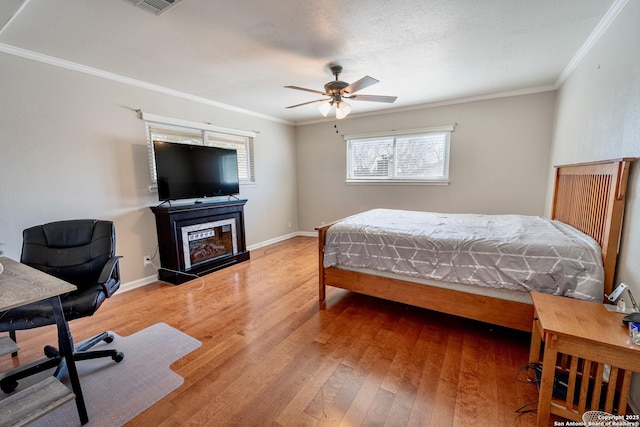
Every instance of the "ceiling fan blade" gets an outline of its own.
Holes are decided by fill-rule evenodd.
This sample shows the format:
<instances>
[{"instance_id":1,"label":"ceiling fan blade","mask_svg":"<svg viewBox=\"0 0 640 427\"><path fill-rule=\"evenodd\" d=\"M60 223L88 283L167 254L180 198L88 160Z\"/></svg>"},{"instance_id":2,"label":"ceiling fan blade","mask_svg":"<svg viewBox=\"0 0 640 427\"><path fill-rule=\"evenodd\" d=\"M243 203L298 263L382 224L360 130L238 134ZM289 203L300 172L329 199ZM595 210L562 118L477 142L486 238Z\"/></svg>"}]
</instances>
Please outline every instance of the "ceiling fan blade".
<instances>
[{"instance_id":1,"label":"ceiling fan blade","mask_svg":"<svg viewBox=\"0 0 640 427\"><path fill-rule=\"evenodd\" d=\"M321 91L310 89L300 87L296 86L285 86L283 87L293 89L300 90L315 93L323 95L329 95L326 93Z\"/></svg>"},{"instance_id":2,"label":"ceiling fan blade","mask_svg":"<svg viewBox=\"0 0 640 427\"><path fill-rule=\"evenodd\" d=\"M365 101L379 102L392 103L397 99L397 96L391 96L371 95L353 95L345 98L350 100Z\"/></svg>"},{"instance_id":3,"label":"ceiling fan blade","mask_svg":"<svg viewBox=\"0 0 640 427\"><path fill-rule=\"evenodd\" d=\"M340 92L345 93L352 94L360 90L370 86L379 82L380 81L369 76L366 76L342 89Z\"/></svg>"},{"instance_id":4,"label":"ceiling fan blade","mask_svg":"<svg viewBox=\"0 0 640 427\"><path fill-rule=\"evenodd\" d=\"M316 100L310 101L303 103L290 106L286 107L287 108L294 108L305 105L318 102L328 101L330 99L318 99Z\"/></svg>"}]
</instances>

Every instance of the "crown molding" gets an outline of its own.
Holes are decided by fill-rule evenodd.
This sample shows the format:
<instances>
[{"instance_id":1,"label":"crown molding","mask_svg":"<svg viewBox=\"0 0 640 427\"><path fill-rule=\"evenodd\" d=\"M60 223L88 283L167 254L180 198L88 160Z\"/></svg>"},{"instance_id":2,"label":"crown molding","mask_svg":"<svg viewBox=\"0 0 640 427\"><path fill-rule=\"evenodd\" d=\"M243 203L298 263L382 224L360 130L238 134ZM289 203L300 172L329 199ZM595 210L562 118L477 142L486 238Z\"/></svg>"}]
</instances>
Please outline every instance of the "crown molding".
<instances>
[{"instance_id":1,"label":"crown molding","mask_svg":"<svg viewBox=\"0 0 640 427\"><path fill-rule=\"evenodd\" d=\"M98 77L175 97L180 98L218 108L289 125L293 125L292 122L271 116L201 97L147 82L135 79L65 60L35 52L2 43L0 43L0 52L62 68Z\"/></svg>"},{"instance_id":2,"label":"crown molding","mask_svg":"<svg viewBox=\"0 0 640 427\"><path fill-rule=\"evenodd\" d=\"M295 122L271 116L168 88L95 68L5 44L0 42L0 52L71 70L175 97L226 110L288 125L298 126L336 121L331 118L325 118ZM411 106L387 109L365 113L353 114L344 120L393 113L398 113L492 99L556 90L562 85L609 27L630 0L615 0L612 5L591 34L559 76L553 85L544 86L504 92L426 103ZM31 0L26 0L21 6L0 30L1 34Z\"/></svg>"},{"instance_id":3,"label":"crown molding","mask_svg":"<svg viewBox=\"0 0 640 427\"><path fill-rule=\"evenodd\" d=\"M606 31L629 1L627 0L615 0L612 5L591 34L559 76L554 85L557 90L574 71L580 63L584 57L588 54L595 44Z\"/></svg>"},{"instance_id":4,"label":"crown molding","mask_svg":"<svg viewBox=\"0 0 640 427\"><path fill-rule=\"evenodd\" d=\"M15 11L4 24L0 29L0 34L2 34L9 26L13 21L26 7L30 0L23 0L23 2Z\"/></svg>"},{"instance_id":5,"label":"crown molding","mask_svg":"<svg viewBox=\"0 0 640 427\"><path fill-rule=\"evenodd\" d=\"M557 89L552 85L547 85L535 87L515 90L488 94L468 97L437 101L403 107L393 108L363 113L351 114L346 118L340 121L344 121L357 118L395 113L399 113L424 109L434 108L459 104L517 96L552 91ZM297 122L294 124L297 126L330 122L334 122L338 119L332 118L324 118Z\"/></svg>"}]
</instances>

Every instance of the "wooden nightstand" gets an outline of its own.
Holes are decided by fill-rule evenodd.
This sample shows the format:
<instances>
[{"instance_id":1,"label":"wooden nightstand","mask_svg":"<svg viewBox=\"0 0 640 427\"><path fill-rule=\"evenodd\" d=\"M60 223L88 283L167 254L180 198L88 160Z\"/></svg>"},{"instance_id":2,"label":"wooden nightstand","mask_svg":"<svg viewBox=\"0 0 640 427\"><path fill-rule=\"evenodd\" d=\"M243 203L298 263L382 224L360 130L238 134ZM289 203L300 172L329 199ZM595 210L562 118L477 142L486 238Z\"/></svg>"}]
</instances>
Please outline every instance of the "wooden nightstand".
<instances>
[{"instance_id":1,"label":"wooden nightstand","mask_svg":"<svg viewBox=\"0 0 640 427\"><path fill-rule=\"evenodd\" d=\"M623 314L608 311L603 304L532 292L532 298L535 309L529 363L539 363L543 342L544 346L538 408L538 426L547 426L550 413L581 422L584 411L601 409L609 413L626 414L627 402L632 373L640 371L640 346L631 344L627 328L621 322ZM554 386L567 392L563 399L553 395ZM609 369L606 365L610 366L608 381L603 380Z\"/></svg>"}]
</instances>

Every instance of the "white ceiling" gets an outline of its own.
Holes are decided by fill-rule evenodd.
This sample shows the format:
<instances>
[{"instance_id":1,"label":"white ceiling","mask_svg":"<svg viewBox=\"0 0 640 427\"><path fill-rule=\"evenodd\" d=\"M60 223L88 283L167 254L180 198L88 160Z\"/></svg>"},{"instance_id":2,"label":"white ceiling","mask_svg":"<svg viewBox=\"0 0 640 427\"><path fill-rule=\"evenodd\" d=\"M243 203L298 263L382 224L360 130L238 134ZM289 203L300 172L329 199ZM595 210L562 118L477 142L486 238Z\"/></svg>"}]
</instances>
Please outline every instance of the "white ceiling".
<instances>
[{"instance_id":1,"label":"white ceiling","mask_svg":"<svg viewBox=\"0 0 640 427\"><path fill-rule=\"evenodd\" d=\"M354 101L352 116L381 109L414 107L425 104L511 92L525 92L549 89L554 87L616 1L610 0L313 0L183 0L158 17L123 0L1 0L0 5L0 51L52 62L63 60L65 66L88 67L149 84L289 122L302 123L321 119L316 103L289 110L284 107L320 98L316 94L283 88L292 85L322 90L324 83L333 79L327 65L335 63L345 67L340 79L350 83L368 74L381 82L358 93L399 96L394 104Z\"/></svg>"}]
</instances>

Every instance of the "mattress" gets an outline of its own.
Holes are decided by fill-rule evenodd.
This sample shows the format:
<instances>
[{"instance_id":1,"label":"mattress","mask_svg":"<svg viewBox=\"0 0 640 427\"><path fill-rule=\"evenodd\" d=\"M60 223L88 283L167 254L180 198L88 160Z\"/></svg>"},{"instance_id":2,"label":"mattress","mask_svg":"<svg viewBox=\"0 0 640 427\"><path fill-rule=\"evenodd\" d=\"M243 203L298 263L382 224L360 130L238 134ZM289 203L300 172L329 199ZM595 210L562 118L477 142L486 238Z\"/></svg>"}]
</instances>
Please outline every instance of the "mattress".
<instances>
[{"instance_id":1,"label":"mattress","mask_svg":"<svg viewBox=\"0 0 640 427\"><path fill-rule=\"evenodd\" d=\"M453 214L382 209L374 209L348 218L328 228L324 250L324 267L361 268L408 278L415 278L520 292L536 291L594 301L602 301L604 273L600 247L592 238L568 225L539 216L507 215Z\"/></svg>"}]
</instances>

